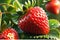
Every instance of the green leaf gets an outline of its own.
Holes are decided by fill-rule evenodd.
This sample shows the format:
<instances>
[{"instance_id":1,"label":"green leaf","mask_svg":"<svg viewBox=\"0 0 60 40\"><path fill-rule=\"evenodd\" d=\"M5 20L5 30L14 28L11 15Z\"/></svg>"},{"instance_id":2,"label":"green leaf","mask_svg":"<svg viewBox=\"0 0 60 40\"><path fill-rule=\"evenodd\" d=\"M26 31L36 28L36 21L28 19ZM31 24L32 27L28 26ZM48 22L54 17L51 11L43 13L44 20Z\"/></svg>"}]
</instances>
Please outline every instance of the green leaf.
<instances>
[{"instance_id":1,"label":"green leaf","mask_svg":"<svg viewBox=\"0 0 60 40\"><path fill-rule=\"evenodd\" d=\"M11 21L12 15L10 13L6 13L1 16L3 16L2 19L5 23L5 25L6 23L8 27L13 26L11 25Z\"/></svg>"},{"instance_id":2,"label":"green leaf","mask_svg":"<svg viewBox=\"0 0 60 40\"><path fill-rule=\"evenodd\" d=\"M7 11L13 14L16 13L16 8L10 6L10 7L7 8Z\"/></svg>"},{"instance_id":3,"label":"green leaf","mask_svg":"<svg viewBox=\"0 0 60 40\"><path fill-rule=\"evenodd\" d=\"M59 21L55 19L50 19L49 22L50 28L58 28L59 26Z\"/></svg>"},{"instance_id":4,"label":"green leaf","mask_svg":"<svg viewBox=\"0 0 60 40\"><path fill-rule=\"evenodd\" d=\"M36 5L39 6L40 6L43 0L36 0Z\"/></svg>"},{"instance_id":5,"label":"green leaf","mask_svg":"<svg viewBox=\"0 0 60 40\"><path fill-rule=\"evenodd\" d=\"M1 5L0 8L1 12L5 11L3 7Z\"/></svg>"},{"instance_id":6,"label":"green leaf","mask_svg":"<svg viewBox=\"0 0 60 40\"><path fill-rule=\"evenodd\" d=\"M18 3L17 5L16 1L14 1L13 4L17 9L19 8Z\"/></svg>"},{"instance_id":7,"label":"green leaf","mask_svg":"<svg viewBox=\"0 0 60 40\"><path fill-rule=\"evenodd\" d=\"M13 17L11 19L14 24L18 25L18 19L19 15L17 14L12 15Z\"/></svg>"},{"instance_id":8,"label":"green leaf","mask_svg":"<svg viewBox=\"0 0 60 40\"><path fill-rule=\"evenodd\" d=\"M13 4L16 8L21 10L22 11L23 11L22 6L22 4L17 0L15 0L13 3Z\"/></svg>"},{"instance_id":9,"label":"green leaf","mask_svg":"<svg viewBox=\"0 0 60 40\"><path fill-rule=\"evenodd\" d=\"M0 0L0 4L3 3L7 3L7 4L11 3L11 0Z\"/></svg>"},{"instance_id":10,"label":"green leaf","mask_svg":"<svg viewBox=\"0 0 60 40\"><path fill-rule=\"evenodd\" d=\"M19 17L21 17L26 13L24 13L21 11L17 11L17 15L18 13Z\"/></svg>"},{"instance_id":11,"label":"green leaf","mask_svg":"<svg viewBox=\"0 0 60 40\"><path fill-rule=\"evenodd\" d=\"M58 29L53 29L55 28L51 29L49 34L50 36L59 38L60 37L60 33Z\"/></svg>"},{"instance_id":12,"label":"green leaf","mask_svg":"<svg viewBox=\"0 0 60 40\"><path fill-rule=\"evenodd\" d=\"M50 12L46 13L48 14L48 18L51 19L58 19L56 20L60 21L60 14L56 15L52 13L48 13Z\"/></svg>"}]
</instances>

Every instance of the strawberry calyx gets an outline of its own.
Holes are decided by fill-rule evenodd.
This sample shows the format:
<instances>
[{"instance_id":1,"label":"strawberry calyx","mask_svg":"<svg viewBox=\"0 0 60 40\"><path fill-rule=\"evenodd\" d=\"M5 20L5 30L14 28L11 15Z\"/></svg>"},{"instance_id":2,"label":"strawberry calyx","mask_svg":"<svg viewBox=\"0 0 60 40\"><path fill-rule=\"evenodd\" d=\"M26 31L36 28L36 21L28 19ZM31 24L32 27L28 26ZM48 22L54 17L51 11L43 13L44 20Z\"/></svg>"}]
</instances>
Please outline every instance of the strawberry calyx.
<instances>
[{"instance_id":1,"label":"strawberry calyx","mask_svg":"<svg viewBox=\"0 0 60 40\"><path fill-rule=\"evenodd\" d=\"M29 0L27 1L29 2L25 2L25 5L23 7L23 11L26 11L35 6L36 2L36 0L32 0L32 2Z\"/></svg>"},{"instance_id":2,"label":"strawberry calyx","mask_svg":"<svg viewBox=\"0 0 60 40\"><path fill-rule=\"evenodd\" d=\"M25 2L25 6L24 4L22 8L23 9L22 14L23 12L22 16L20 15L19 19L21 17L28 12L28 10L32 9L35 5L36 4L36 0L31 0L33 1L27 0L29 1Z\"/></svg>"}]
</instances>

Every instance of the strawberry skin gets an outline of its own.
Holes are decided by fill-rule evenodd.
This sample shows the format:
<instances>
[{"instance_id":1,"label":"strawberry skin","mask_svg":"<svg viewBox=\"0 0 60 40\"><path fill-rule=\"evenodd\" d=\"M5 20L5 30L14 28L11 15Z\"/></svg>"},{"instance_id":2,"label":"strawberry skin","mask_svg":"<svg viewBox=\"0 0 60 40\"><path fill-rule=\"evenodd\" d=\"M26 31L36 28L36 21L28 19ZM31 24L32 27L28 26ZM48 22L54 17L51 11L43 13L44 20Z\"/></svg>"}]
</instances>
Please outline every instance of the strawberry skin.
<instances>
[{"instance_id":1,"label":"strawberry skin","mask_svg":"<svg viewBox=\"0 0 60 40\"><path fill-rule=\"evenodd\" d=\"M0 39L2 39L2 35L0 33Z\"/></svg>"},{"instance_id":2,"label":"strawberry skin","mask_svg":"<svg viewBox=\"0 0 60 40\"><path fill-rule=\"evenodd\" d=\"M13 28L9 28L5 30L4 30L2 34L3 35L3 39L6 40L17 40L18 38L18 34Z\"/></svg>"},{"instance_id":3,"label":"strawberry skin","mask_svg":"<svg viewBox=\"0 0 60 40\"><path fill-rule=\"evenodd\" d=\"M57 0L52 0L48 2L45 7L47 8L45 9L51 13L55 14L59 14L60 6L60 2Z\"/></svg>"},{"instance_id":4,"label":"strawberry skin","mask_svg":"<svg viewBox=\"0 0 60 40\"><path fill-rule=\"evenodd\" d=\"M0 34L0 40L6 39L3 37L5 35Z\"/></svg>"},{"instance_id":5,"label":"strawberry skin","mask_svg":"<svg viewBox=\"0 0 60 40\"><path fill-rule=\"evenodd\" d=\"M48 20L47 16L45 12L42 8L38 7L33 7L35 8L29 8L26 14L20 19L19 20L18 25L20 29L21 27L22 31L23 31L27 33L34 34L48 34L49 32L49 27Z\"/></svg>"}]
</instances>

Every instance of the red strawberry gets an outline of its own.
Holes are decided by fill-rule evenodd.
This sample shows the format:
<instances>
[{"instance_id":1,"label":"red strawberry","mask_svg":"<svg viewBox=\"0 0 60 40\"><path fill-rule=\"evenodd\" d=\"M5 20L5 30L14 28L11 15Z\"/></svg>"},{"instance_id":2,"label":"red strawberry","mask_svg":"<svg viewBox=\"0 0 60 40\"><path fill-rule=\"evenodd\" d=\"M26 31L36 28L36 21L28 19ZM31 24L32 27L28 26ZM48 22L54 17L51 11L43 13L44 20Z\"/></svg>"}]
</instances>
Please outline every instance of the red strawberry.
<instances>
[{"instance_id":1,"label":"red strawberry","mask_svg":"<svg viewBox=\"0 0 60 40\"><path fill-rule=\"evenodd\" d=\"M7 40L17 40L18 38L18 34L13 28L9 28L5 30L4 30L2 34L4 39Z\"/></svg>"},{"instance_id":2,"label":"red strawberry","mask_svg":"<svg viewBox=\"0 0 60 40\"><path fill-rule=\"evenodd\" d=\"M2 35L0 33L0 39L2 39Z\"/></svg>"},{"instance_id":3,"label":"red strawberry","mask_svg":"<svg viewBox=\"0 0 60 40\"><path fill-rule=\"evenodd\" d=\"M60 6L60 2L57 0L52 0L48 2L45 7L46 7L46 10L54 14L59 14Z\"/></svg>"},{"instance_id":4,"label":"red strawberry","mask_svg":"<svg viewBox=\"0 0 60 40\"><path fill-rule=\"evenodd\" d=\"M34 8L29 8L26 14L19 20L18 25L24 32L34 34L48 34L49 32L49 27L48 20L47 16L45 12L42 8L38 7L32 7Z\"/></svg>"},{"instance_id":5,"label":"red strawberry","mask_svg":"<svg viewBox=\"0 0 60 40\"><path fill-rule=\"evenodd\" d=\"M5 39L1 33L0 36L0 40L1 40Z\"/></svg>"}]
</instances>

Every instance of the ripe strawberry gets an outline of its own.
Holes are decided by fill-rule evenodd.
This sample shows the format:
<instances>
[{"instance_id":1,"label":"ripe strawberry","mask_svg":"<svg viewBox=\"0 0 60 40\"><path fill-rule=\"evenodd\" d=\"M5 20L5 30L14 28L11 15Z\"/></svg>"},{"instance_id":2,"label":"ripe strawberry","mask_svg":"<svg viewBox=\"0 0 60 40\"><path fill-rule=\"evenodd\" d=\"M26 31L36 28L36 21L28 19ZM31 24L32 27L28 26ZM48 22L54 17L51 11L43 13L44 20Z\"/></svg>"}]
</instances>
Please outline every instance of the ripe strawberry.
<instances>
[{"instance_id":1,"label":"ripe strawberry","mask_svg":"<svg viewBox=\"0 0 60 40\"><path fill-rule=\"evenodd\" d=\"M18 38L18 34L13 28L9 28L5 30L4 30L2 34L3 35L3 39L8 40L17 40Z\"/></svg>"},{"instance_id":2,"label":"ripe strawberry","mask_svg":"<svg viewBox=\"0 0 60 40\"><path fill-rule=\"evenodd\" d=\"M18 25L24 32L34 34L48 34L49 32L49 27L48 20L47 16L45 12L42 8L38 7L32 7L34 8L29 8L24 16L20 19L19 20Z\"/></svg>"},{"instance_id":3,"label":"ripe strawberry","mask_svg":"<svg viewBox=\"0 0 60 40\"><path fill-rule=\"evenodd\" d=\"M6 39L3 37L5 35L0 34L0 40Z\"/></svg>"},{"instance_id":4,"label":"ripe strawberry","mask_svg":"<svg viewBox=\"0 0 60 40\"><path fill-rule=\"evenodd\" d=\"M2 35L0 33L0 39L2 39Z\"/></svg>"},{"instance_id":5,"label":"ripe strawberry","mask_svg":"<svg viewBox=\"0 0 60 40\"><path fill-rule=\"evenodd\" d=\"M51 13L55 14L59 14L60 6L60 2L57 0L52 0L48 2L45 7L47 8L45 9Z\"/></svg>"}]
</instances>

